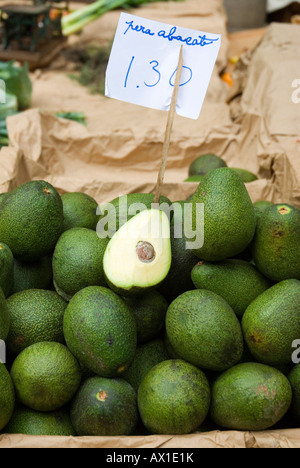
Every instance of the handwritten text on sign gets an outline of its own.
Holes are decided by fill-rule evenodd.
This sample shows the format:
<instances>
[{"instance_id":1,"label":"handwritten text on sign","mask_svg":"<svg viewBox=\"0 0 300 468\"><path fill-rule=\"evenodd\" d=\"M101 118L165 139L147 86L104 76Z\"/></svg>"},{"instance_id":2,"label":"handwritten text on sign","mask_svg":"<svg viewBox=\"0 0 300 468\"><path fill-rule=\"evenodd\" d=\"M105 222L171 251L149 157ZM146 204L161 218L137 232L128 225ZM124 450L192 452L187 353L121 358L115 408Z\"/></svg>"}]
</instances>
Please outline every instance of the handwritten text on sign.
<instances>
[{"instance_id":1,"label":"handwritten text on sign","mask_svg":"<svg viewBox=\"0 0 300 468\"><path fill-rule=\"evenodd\" d=\"M176 112L180 115L194 119L199 117L200 112L221 44L221 35L207 33L157 22L125 13L121 13L106 73L106 96L120 100L151 108L162 110L169 110L173 91L179 55L181 45L183 45L183 65L176 108Z\"/></svg>"}]
</instances>

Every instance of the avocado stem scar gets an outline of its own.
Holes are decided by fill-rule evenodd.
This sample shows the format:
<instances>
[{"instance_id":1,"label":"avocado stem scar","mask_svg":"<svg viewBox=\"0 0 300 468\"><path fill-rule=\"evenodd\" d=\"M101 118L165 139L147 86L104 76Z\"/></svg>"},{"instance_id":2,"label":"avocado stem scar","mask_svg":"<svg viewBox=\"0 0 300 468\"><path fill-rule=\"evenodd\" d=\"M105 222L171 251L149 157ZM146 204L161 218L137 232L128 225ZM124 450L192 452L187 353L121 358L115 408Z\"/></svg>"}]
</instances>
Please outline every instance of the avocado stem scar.
<instances>
[{"instance_id":1,"label":"avocado stem scar","mask_svg":"<svg viewBox=\"0 0 300 468\"><path fill-rule=\"evenodd\" d=\"M105 401L107 397L107 393L103 390L99 392L98 392L96 396L96 398L100 401Z\"/></svg>"},{"instance_id":2,"label":"avocado stem scar","mask_svg":"<svg viewBox=\"0 0 300 468\"><path fill-rule=\"evenodd\" d=\"M285 207L283 207L279 209L279 213L282 215L286 214L290 211Z\"/></svg>"}]
</instances>

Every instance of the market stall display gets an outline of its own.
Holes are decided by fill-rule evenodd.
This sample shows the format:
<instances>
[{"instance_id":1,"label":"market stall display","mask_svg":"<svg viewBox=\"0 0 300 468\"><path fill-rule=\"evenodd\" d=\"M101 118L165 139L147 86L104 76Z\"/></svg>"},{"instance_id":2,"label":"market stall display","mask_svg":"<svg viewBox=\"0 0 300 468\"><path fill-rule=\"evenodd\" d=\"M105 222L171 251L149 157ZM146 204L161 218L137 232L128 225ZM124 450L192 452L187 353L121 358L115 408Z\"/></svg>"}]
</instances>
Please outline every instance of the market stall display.
<instances>
[{"instance_id":1,"label":"market stall display","mask_svg":"<svg viewBox=\"0 0 300 468\"><path fill-rule=\"evenodd\" d=\"M7 367L0 366L7 404L1 420L0 446L129 447L299 447L299 301L300 287L299 230L300 196L298 87L294 84L299 71L299 26L272 23L255 49L239 57L232 72L233 87L220 78L227 65L228 43L224 40L201 114L197 122L175 116L161 199L165 207L152 207L164 141L165 114L98 96L85 104L86 125L60 117L54 97L48 109L38 106L5 118L9 145L0 150L0 241L7 260L18 274L18 293L14 281L4 283L12 287L0 299L4 319L1 338L9 344ZM226 26L220 1L215 0L210 17L221 31ZM204 244L187 249L203 224L197 205L204 207ZM37 102L48 79L33 77L33 103ZM149 17L161 20L168 13L157 4L144 8ZM161 231L158 239L145 235L144 227L151 223ZM181 2L175 2L173 11L181 12L175 23L187 24ZM37 303L50 300L52 306L42 309L43 323L36 317ZM99 238L100 226L112 228L110 238ZM113 11L107 24L106 32L115 27L117 16ZM54 362L58 363L50 378L40 377ZM43 296L29 291L41 289L40 277L46 277ZM71 92L89 95L77 82ZM191 230L177 236L179 228L190 223ZM193 13L198 2L186 1ZM112 207L117 223L105 212ZM19 277L25 274L31 289ZM8 266L5 280L13 278ZM97 220L90 213L97 206ZM22 405L15 405L15 394Z\"/></svg>"}]
</instances>

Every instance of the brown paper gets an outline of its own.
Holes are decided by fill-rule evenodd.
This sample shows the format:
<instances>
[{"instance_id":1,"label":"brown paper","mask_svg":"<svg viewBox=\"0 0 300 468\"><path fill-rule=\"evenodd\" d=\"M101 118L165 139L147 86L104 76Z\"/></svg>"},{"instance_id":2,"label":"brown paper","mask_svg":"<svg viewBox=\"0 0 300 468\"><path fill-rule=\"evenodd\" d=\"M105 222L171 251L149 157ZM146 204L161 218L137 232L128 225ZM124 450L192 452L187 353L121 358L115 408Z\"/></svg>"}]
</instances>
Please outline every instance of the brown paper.
<instances>
[{"instance_id":1,"label":"brown paper","mask_svg":"<svg viewBox=\"0 0 300 468\"><path fill-rule=\"evenodd\" d=\"M139 448L152 449L164 449L181 448L188 449L211 448L237 448L241 449L258 448L300 448L300 429L283 429L279 430L274 430L254 432L242 431L215 431L176 436L168 435L129 436L97 437L33 436L18 434L11 435L5 434L0 436L0 448L105 448L116 449L120 448L133 449Z\"/></svg>"}]
</instances>

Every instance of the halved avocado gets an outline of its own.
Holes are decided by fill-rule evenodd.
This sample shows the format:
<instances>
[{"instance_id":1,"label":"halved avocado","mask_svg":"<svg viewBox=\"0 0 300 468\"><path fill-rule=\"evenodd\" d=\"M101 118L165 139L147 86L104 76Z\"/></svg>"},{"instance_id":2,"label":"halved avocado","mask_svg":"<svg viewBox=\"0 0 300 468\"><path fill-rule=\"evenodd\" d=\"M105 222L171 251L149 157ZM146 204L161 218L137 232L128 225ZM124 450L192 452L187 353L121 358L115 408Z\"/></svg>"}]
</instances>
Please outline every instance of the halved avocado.
<instances>
[{"instance_id":1,"label":"halved avocado","mask_svg":"<svg viewBox=\"0 0 300 468\"><path fill-rule=\"evenodd\" d=\"M132 218L119 229L112 237L107 246L104 256L103 263L104 271L108 285L113 290L119 294L125 296L142 294L147 290L157 287L164 279L168 274L171 264L170 222L167 216L163 211L156 209L149 209L141 212Z\"/></svg>"}]
</instances>

